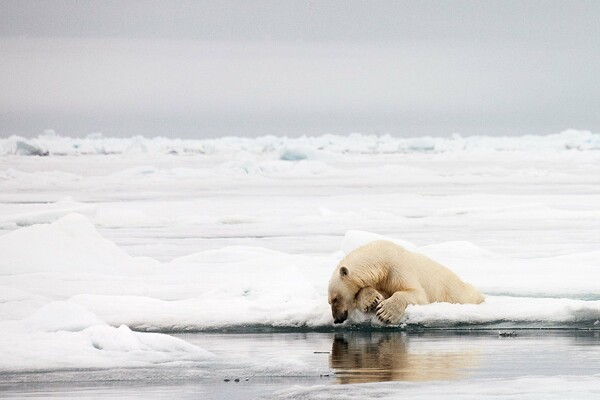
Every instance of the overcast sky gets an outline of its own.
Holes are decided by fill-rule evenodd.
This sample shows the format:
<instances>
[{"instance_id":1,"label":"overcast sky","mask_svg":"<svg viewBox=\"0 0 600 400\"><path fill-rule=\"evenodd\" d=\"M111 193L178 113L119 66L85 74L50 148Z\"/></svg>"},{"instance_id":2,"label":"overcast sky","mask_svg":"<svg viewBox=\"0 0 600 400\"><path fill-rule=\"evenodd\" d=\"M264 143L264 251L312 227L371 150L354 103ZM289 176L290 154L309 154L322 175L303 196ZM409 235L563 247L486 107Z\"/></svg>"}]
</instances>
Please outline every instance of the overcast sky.
<instances>
[{"instance_id":1,"label":"overcast sky","mask_svg":"<svg viewBox=\"0 0 600 400\"><path fill-rule=\"evenodd\" d=\"M600 132L600 1L256 1L80 1L0 1L0 136L35 136L50 128L63 135L80 136L100 132L109 137L138 135L195 138L229 135L250 136L269 134L290 136L358 132L403 136L464 134L518 135L555 133L570 127Z\"/></svg>"}]
</instances>

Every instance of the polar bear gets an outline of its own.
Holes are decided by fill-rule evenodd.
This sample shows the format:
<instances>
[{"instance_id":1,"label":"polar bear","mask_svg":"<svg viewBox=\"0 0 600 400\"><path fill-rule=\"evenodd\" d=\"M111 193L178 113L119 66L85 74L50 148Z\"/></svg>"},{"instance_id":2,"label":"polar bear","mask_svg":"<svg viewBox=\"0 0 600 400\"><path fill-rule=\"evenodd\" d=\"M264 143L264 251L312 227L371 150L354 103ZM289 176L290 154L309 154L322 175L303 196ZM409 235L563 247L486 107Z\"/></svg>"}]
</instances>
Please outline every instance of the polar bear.
<instances>
[{"instance_id":1,"label":"polar bear","mask_svg":"<svg viewBox=\"0 0 600 400\"><path fill-rule=\"evenodd\" d=\"M390 241L378 240L357 248L340 261L329 282L328 298L335 324L344 322L352 311L357 309L363 312L375 311L378 318L383 322L393 324L399 323L408 304L426 304L439 302L479 304L484 301L483 295L471 285L464 282L450 270L433 260L421 254L409 251Z\"/></svg>"}]
</instances>

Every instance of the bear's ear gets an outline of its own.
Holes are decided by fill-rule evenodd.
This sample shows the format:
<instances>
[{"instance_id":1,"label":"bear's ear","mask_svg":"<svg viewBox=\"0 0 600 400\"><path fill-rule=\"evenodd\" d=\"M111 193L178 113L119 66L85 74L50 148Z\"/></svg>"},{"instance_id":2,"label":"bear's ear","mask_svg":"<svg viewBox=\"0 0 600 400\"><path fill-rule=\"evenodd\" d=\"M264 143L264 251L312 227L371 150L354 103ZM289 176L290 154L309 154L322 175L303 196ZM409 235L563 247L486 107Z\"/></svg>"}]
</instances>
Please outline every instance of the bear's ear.
<instances>
[{"instance_id":1,"label":"bear's ear","mask_svg":"<svg viewBox=\"0 0 600 400\"><path fill-rule=\"evenodd\" d=\"M340 276L341 277L343 278L349 275L349 271L347 267L345 266L341 266L339 270Z\"/></svg>"}]
</instances>

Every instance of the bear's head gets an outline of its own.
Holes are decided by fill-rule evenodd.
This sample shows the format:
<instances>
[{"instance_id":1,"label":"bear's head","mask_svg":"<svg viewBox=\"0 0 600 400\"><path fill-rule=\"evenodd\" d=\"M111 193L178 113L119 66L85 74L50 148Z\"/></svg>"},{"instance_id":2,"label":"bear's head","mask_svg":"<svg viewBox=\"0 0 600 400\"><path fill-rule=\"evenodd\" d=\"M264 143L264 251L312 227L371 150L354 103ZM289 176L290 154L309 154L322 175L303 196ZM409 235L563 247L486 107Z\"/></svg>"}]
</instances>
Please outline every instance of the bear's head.
<instances>
[{"instance_id":1,"label":"bear's head","mask_svg":"<svg viewBox=\"0 0 600 400\"><path fill-rule=\"evenodd\" d=\"M329 283L328 294L328 301L331 306L332 314L334 321L336 324L344 322L348 317L349 313L356 307L356 297L361 287L352 279L351 272L346 266L342 265L337 267L332 276Z\"/></svg>"}]
</instances>

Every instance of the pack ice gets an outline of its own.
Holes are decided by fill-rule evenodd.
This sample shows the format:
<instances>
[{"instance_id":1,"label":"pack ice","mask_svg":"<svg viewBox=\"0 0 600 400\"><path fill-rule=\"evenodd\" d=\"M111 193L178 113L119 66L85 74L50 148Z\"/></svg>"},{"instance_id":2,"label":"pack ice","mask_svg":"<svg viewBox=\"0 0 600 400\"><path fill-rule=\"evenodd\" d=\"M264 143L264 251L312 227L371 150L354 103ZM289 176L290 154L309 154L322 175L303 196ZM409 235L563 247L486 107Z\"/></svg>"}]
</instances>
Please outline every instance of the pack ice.
<instances>
[{"instance_id":1,"label":"pack ice","mask_svg":"<svg viewBox=\"0 0 600 400\"><path fill-rule=\"evenodd\" d=\"M102 237L88 218L79 214L70 214L52 223L27 226L0 236L0 327L3 339L0 343L0 370L13 371L76 368L102 368L114 366L148 366L164 363L182 363L210 359L211 353L161 332L228 328L242 330L250 326L295 327L332 326L327 299L326 286L332 268L343 254L371 240L386 237L362 231L348 231L339 251L326 256L290 254L258 247L234 246L200 252L166 262L159 262L151 258L130 256L113 243ZM505 321L528 324L593 326L600 317L600 300L584 300L584 293L600 293L600 280L594 278L600 253L596 252L574 256L520 260L503 257L464 242L452 242L422 247L394 238L387 238L435 258L452 267L461 277L477 286L487 294L486 303L479 305L435 304L409 307L403 323L442 327L460 324L487 324ZM353 321L378 326L369 316L356 315Z\"/></svg>"}]
</instances>

